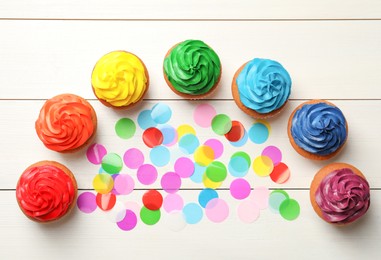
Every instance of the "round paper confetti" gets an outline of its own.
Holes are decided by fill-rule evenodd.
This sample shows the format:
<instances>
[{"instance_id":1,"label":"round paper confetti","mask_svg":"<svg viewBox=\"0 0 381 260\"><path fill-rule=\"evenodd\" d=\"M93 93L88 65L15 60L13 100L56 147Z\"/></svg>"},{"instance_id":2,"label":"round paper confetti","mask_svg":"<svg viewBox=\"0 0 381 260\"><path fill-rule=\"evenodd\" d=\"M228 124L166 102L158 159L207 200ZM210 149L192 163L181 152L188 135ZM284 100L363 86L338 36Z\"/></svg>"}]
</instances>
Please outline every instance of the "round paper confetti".
<instances>
[{"instance_id":1,"label":"round paper confetti","mask_svg":"<svg viewBox=\"0 0 381 260\"><path fill-rule=\"evenodd\" d=\"M256 144L261 144L263 143L268 139L269 135L269 130L266 125L262 123L257 122L253 124L249 130L248 134L251 141Z\"/></svg>"},{"instance_id":2,"label":"round paper confetti","mask_svg":"<svg viewBox=\"0 0 381 260\"><path fill-rule=\"evenodd\" d=\"M185 219L186 223L191 224L196 224L201 221L202 217L203 217L203 213L202 209L198 204L194 203L189 203L185 205L182 212L183 212Z\"/></svg>"},{"instance_id":3,"label":"round paper confetti","mask_svg":"<svg viewBox=\"0 0 381 260\"><path fill-rule=\"evenodd\" d=\"M144 164L138 168L137 174L137 178L141 184L148 185L152 184L156 181L158 174L157 169L153 166L149 164Z\"/></svg>"},{"instance_id":4,"label":"round paper confetti","mask_svg":"<svg viewBox=\"0 0 381 260\"><path fill-rule=\"evenodd\" d=\"M196 131L195 130L192 126L186 124L182 124L184 125L180 125L177 129L178 136L179 140L183 135L187 134L191 134L196 135Z\"/></svg>"},{"instance_id":5,"label":"round paper confetti","mask_svg":"<svg viewBox=\"0 0 381 260\"><path fill-rule=\"evenodd\" d=\"M232 122L232 126L230 130L230 131L225 134L226 139L231 142L237 142L241 140L244 137L245 133L245 129L243 125L238 121L233 120Z\"/></svg>"},{"instance_id":6,"label":"round paper confetti","mask_svg":"<svg viewBox=\"0 0 381 260\"><path fill-rule=\"evenodd\" d=\"M144 143L150 148L152 148L161 145L163 141L163 135L161 131L158 128L152 127L147 129L143 132L142 138Z\"/></svg>"},{"instance_id":7,"label":"round paper confetti","mask_svg":"<svg viewBox=\"0 0 381 260\"><path fill-rule=\"evenodd\" d=\"M246 201L242 201L239 205L237 209L237 213L240 220L245 223L252 223L257 220L260 215L260 209L258 205L249 200L244 200Z\"/></svg>"},{"instance_id":8,"label":"round paper confetti","mask_svg":"<svg viewBox=\"0 0 381 260\"><path fill-rule=\"evenodd\" d=\"M212 121L212 129L216 134L220 135L224 135L230 131L232 127L232 123L231 118L224 114L219 114L215 116Z\"/></svg>"},{"instance_id":9,"label":"round paper confetti","mask_svg":"<svg viewBox=\"0 0 381 260\"><path fill-rule=\"evenodd\" d=\"M143 223L147 225L153 225L159 222L160 218L161 218L161 214L160 210L152 210L145 208L147 207L142 207L140 213L140 217Z\"/></svg>"},{"instance_id":10,"label":"round paper confetti","mask_svg":"<svg viewBox=\"0 0 381 260\"><path fill-rule=\"evenodd\" d=\"M265 156L259 156L255 158L253 162L253 169L255 173L259 176L264 177L270 175L274 168L272 160L269 157Z\"/></svg>"},{"instance_id":11,"label":"round paper confetti","mask_svg":"<svg viewBox=\"0 0 381 260\"><path fill-rule=\"evenodd\" d=\"M128 118L120 118L115 125L115 131L117 135L118 136L123 139L128 139L134 136L134 135L136 131L136 126L133 120L132 120Z\"/></svg>"},{"instance_id":12,"label":"round paper confetti","mask_svg":"<svg viewBox=\"0 0 381 260\"><path fill-rule=\"evenodd\" d=\"M144 110L139 113L137 120L140 127L140 128L144 130L149 128L154 127L156 126L156 122L152 119L151 114L151 110Z\"/></svg>"},{"instance_id":13,"label":"round paper confetti","mask_svg":"<svg viewBox=\"0 0 381 260\"><path fill-rule=\"evenodd\" d=\"M243 137L238 141L236 142L230 142L231 145L235 147L240 147L244 146L247 142L249 137L248 138L248 134L246 130L245 129Z\"/></svg>"},{"instance_id":14,"label":"round paper confetti","mask_svg":"<svg viewBox=\"0 0 381 260\"><path fill-rule=\"evenodd\" d=\"M205 213L208 219L213 222L216 223L220 223L224 221L229 215L229 207L227 203L223 200L219 198L216 198L209 201L205 208Z\"/></svg>"},{"instance_id":15,"label":"round paper confetti","mask_svg":"<svg viewBox=\"0 0 381 260\"><path fill-rule=\"evenodd\" d=\"M290 175L290 171L287 165L283 163L279 163L279 164L275 166L271 174L270 173L270 177L275 183L282 184L284 183L289 179Z\"/></svg>"},{"instance_id":16,"label":"round paper confetti","mask_svg":"<svg viewBox=\"0 0 381 260\"><path fill-rule=\"evenodd\" d=\"M251 164L250 156L246 153L241 151L242 152L237 152L232 155L228 165L228 168L231 175L235 177L243 177L247 174Z\"/></svg>"},{"instance_id":17,"label":"round paper confetti","mask_svg":"<svg viewBox=\"0 0 381 260\"><path fill-rule=\"evenodd\" d=\"M194 161L201 166L208 166L215 158L214 152L212 148L208 146L204 145L200 145L196 150L194 154Z\"/></svg>"},{"instance_id":18,"label":"round paper confetti","mask_svg":"<svg viewBox=\"0 0 381 260\"><path fill-rule=\"evenodd\" d=\"M263 150L261 155L269 157L273 162L274 167L275 166L279 164L281 162L282 158L282 154L279 148L275 146L268 146Z\"/></svg>"},{"instance_id":19,"label":"round paper confetti","mask_svg":"<svg viewBox=\"0 0 381 260\"><path fill-rule=\"evenodd\" d=\"M116 202L116 195L111 193L103 194L98 193L96 197L96 203L99 208L104 211L106 211L111 210L114 206Z\"/></svg>"},{"instance_id":20,"label":"round paper confetti","mask_svg":"<svg viewBox=\"0 0 381 260\"><path fill-rule=\"evenodd\" d=\"M162 144L166 146L171 146L175 144L177 142L178 138L177 132L175 128L169 125L161 125L157 127L162 133L163 137L163 141Z\"/></svg>"},{"instance_id":21,"label":"round paper confetti","mask_svg":"<svg viewBox=\"0 0 381 260\"><path fill-rule=\"evenodd\" d=\"M117 200L113 208L110 210L104 212L109 221L113 222L111 223L116 223L122 221L125 217L126 212L126 208L122 202L118 201Z\"/></svg>"},{"instance_id":22,"label":"round paper confetti","mask_svg":"<svg viewBox=\"0 0 381 260\"><path fill-rule=\"evenodd\" d=\"M300 212L300 208L299 204L296 200L292 199L285 199L281 204L279 208L280 215L285 219L288 220L294 220L299 216Z\"/></svg>"},{"instance_id":23,"label":"round paper confetti","mask_svg":"<svg viewBox=\"0 0 381 260\"><path fill-rule=\"evenodd\" d=\"M144 162L144 156L142 152L139 149L135 148L131 148L126 151L123 157L123 160L126 166L131 169L138 169Z\"/></svg>"},{"instance_id":24,"label":"round paper confetti","mask_svg":"<svg viewBox=\"0 0 381 260\"><path fill-rule=\"evenodd\" d=\"M165 224L170 230L177 232L182 230L186 227L187 223L185 222L185 218L183 212L181 211L173 211L166 215L166 218L164 218Z\"/></svg>"},{"instance_id":25,"label":"round paper confetti","mask_svg":"<svg viewBox=\"0 0 381 260\"><path fill-rule=\"evenodd\" d=\"M184 157L182 157L177 159L174 165L174 169L177 174L182 178L187 178L193 175L195 168L194 164L191 159Z\"/></svg>"},{"instance_id":26,"label":"round paper confetti","mask_svg":"<svg viewBox=\"0 0 381 260\"><path fill-rule=\"evenodd\" d=\"M180 139L178 143L180 149L186 154L193 154L199 145L200 144L198 138L193 134L184 134Z\"/></svg>"},{"instance_id":27,"label":"round paper confetti","mask_svg":"<svg viewBox=\"0 0 381 260\"><path fill-rule=\"evenodd\" d=\"M216 182L212 181L208 178L206 174L204 174L202 178L202 181L205 187L205 188L216 189L220 187L221 187L222 183L223 182Z\"/></svg>"},{"instance_id":28,"label":"round paper confetti","mask_svg":"<svg viewBox=\"0 0 381 260\"><path fill-rule=\"evenodd\" d=\"M170 119L172 115L172 111L170 107L167 105L163 103L159 103L155 105L154 105L151 111L151 117L155 123L156 122L158 124L163 124L167 123Z\"/></svg>"},{"instance_id":29,"label":"round paper confetti","mask_svg":"<svg viewBox=\"0 0 381 260\"><path fill-rule=\"evenodd\" d=\"M136 214L132 211L127 209L124 217L121 221L117 222L117 226L122 230L126 231L130 231L130 230L134 229L137 224L137 218Z\"/></svg>"},{"instance_id":30,"label":"round paper confetti","mask_svg":"<svg viewBox=\"0 0 381 260\"><path fill-rule=\"evenodd\" d=\"M163 198L161 194L161 193L156 190L150 190L146 192L145 193L142 198L143 205L148 209L151 210L157 210L161 208L163 202Z\"/></svg>"},{"instance_id":31,"label":"round paper confetti","mask_svg":"<svg viewBox=\"0 0 381 260\"><path fill-rule=\"evenodd\" d=\"M254 203L259 206L260 209L265 209L268 207L269 199L269 195L270 193L267 187L257 187L253 190L251 191L250 200Z\"/></svg>"},{"instance_id":32,"label":"round paper confetti","mask_svg":"<svg viewBox=\"0 0 381 260\"><path fill-rule=\"evenodd\" d=\"M194 163L194 171L193 175L190 176L190 179L195 183L202 183L203 181L203 177L206 169L207 168L196 163Z\"/></svg>"},{"instance_id":33,"label":"round paper confetti","mask_svg":"<svg viewBox=\"0 0 381 260\"><path fill-rule=\"evenodd\" d=\"M195 109L193 115L193 116L195 123L201 127L202 127L206 128L211 126L211 123L213 119L216 115L216 111L212 105L208 104L199 104Z\"/></svg>"},{"instance_id":34,"label":"round paper confetti","mask_svg":"<svg viewBox=\"0 0 381 260\"><path fill-rule=\"evenodd\" d=\"M289 197L288 193L283 190L275 190L270 194L269 199L269 204L270 210L271 210L276 213L279 213L279 208L283 201L287 199L289 199Z\"/></svg>"},{"instance_id":35,"label":"round paper confetti","mask_svg":"<svg viewBox=\"0 0 381 260\"><path fill-rule=\"evenodd\" d=\"M94 212L96 209L97 208L96 197L92 192L84 192L80 194L77 199L77 206L80 211L88 214Z\"/></svg>"},{"instance_id":36,"label":"round paper confetti","mask_svg":"<svg viewBox=\"0 0 381 260\"><path fill-rule=\"evenodd\" d=\"M183 199L179 194L175 193L171 194L172 193L168 194L167 195L164 199L163 203L163 207L166 212L169 213L173 211L181 211L183 208L184 204Z\"/></svg>"},{"instance_id":37,"label":"round paper confetti","mask_svg":"<svg viewBox=\"0 0 381 260\"><path fill-rule=\"evenodd\" d=\"M214 159L216 159L220 158L224 151L224 147L222 143L217 139L209 139L203 144L212 148L214 152Z\"/></svg>"},{"instance_id":38,"label":"round paper confetti","mask_svg":"<svg viewBox=\"0 0 381 260\"><path fill-rule=\"evenodd\" d=\"M93 180L93 187L96 192L103 194L109 193L113 188L114 182L112 176L108 174L104 173L96 174Z\"/></svg>"},{"instance_id":39,"label":"round paper confetti","mask_svg":"<svg viewBox=\"0 0 381 260\"><path fill-rule=\"evenodd\" d=\"M227 176L227 170L225 166L222 162L218 161L214 161L208 165L206 169L206 175L208 178L209 179L214 182L221 182L225 180Z\"/></svg>"},{"instance_id":40,"label":"round paper confetti","mask_svg":"<svg viewBox=\"0 0 381 260\"><path fill-rule=\"evenodd\" d=\"M158 146L153 148L152 148L150 152L150 159L152 163L156 166L160 167L164 166L168 164L170 160L170 153L167 147L163 146Z\"/></svg>"},{"instance_id":41,"label":"round paper confetti","mask_svg":"<svg viewBox=\"0 0 381 260\"><path fill-rule=\"evenodd\" d=\"M251 190L251 186L250 185L245 179L239 178L234 180L233 180L230 185L230 192L233 198L240 200L247 198L250 194Z\"/></svg>"},{"instance_id":42,"label":"round paper confetti","mask_svg":"<svg viewBox=\"0 0 381 260\"><path fill-rule=\"evenodd\" d=\"M181 179L179 175L177 173L173 172L169 172L165 174L164 174L161 179L161 185L164 191L168 192L169 193L175 193L180 189L181 185Z\"/></svg>"},{"instance_id":43,"label":"round paper confetti","mask_svg":"<svg viewBox=\"0 0 381 260\"><path fill-rule=\"evenodd\" d=\"M206 188L201 191L198 197L198 201L201 206L201 207L205 208L209 201L211 200L219 197L217 191L213 190L215 189Z\"/></svg>"},{"instance_id":44,"label":"round paper confetti","mask_svg":"<svg viewBox=\"0 0 381 260\"><path fill-rule=\"evenodd\" d=\"M86 156L90 163L97 165L101 164L103 157L107 154L107 150L106 149L103 145L95 143L94 143L87 149Z\"/></svg>"},{"instance_id":45,"label":"round paper confetti","mask_svg":"<svg viewBox=\"0 0 381 260\"><path fill-rule=\"evenodd\" d=\"M120 172L123 166L123 162L121 158L118 154L114 153L109 153L103 157L102 162L102 169L106 172L110 174L115 174Z\"/></svg>"},{"instance_id":46,"label":"round paper confetti","mask_svg":"<svg viewBox=\"0 0 381 260\"><path fill-rule=\"evenodd\" d=\"M132 177L126 174L120 174L116 176L114 180L114 189L117 193L119 195L127 195L131 193L134 189L135 185L135 183Z\"/></svg>"}]
</instances>

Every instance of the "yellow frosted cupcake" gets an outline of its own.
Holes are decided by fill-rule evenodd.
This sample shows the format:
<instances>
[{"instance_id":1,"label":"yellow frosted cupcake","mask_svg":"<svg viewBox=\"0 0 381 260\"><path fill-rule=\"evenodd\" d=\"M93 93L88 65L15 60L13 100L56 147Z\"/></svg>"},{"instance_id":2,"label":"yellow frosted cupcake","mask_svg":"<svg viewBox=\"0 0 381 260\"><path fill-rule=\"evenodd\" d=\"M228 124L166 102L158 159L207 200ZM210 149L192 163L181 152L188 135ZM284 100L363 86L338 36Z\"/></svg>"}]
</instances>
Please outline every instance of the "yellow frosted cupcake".
<instances>
[{"instance_id":1,"label":"yellow frosted cupcake","mask_svg":"<svg viewBox=\"0 0 381 260\"><path fill-rule=\"evenodd\" d=\"M105 55L99 59L94 68L92 74L92 88L96 96L104 105L115 108L128 108L140 102L148 89L149 83L149 77L148 72L142 60L132 53L124 51L114 51Z\"/></svg>"}]
</instances>

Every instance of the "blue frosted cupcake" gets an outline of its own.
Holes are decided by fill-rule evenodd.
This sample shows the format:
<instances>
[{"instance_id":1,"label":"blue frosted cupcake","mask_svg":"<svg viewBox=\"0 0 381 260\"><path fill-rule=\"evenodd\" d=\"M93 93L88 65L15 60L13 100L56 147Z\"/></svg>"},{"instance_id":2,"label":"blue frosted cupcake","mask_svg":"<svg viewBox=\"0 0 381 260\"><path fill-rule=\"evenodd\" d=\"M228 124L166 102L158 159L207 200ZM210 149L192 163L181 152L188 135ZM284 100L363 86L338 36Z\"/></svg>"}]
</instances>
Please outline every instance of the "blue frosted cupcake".
<instances>
[{"instance_id":1,"label":"blue frosted cupcake","mask_svg":"<svg viewBox=\"0 0 381 260\"><path fill-rule=\"evenodd\" d=\"M240 109L252 117L262 119L271 117L277 115L284 107L287 102L291 92L291 86L292 82L289 74L279 62L267 59L256 58L242 65L237 71L234 76L232 84L232 92L234 100Z\"/></svg>"},{"instance_id":2,"label":"blue frosted cupcake","mask_svg":"<svg viewBox=\"0 0 381 260\"><path fill-rule=\"evenodd\" d=\"M307 158L317 160L325 160L331 158L340 152L346 142L348 134L348 127L347 122L341 110L331 103L323 100L311 100L299 105L292 113L288 122L288 135L292 146L299 154Z\"/></svg>"}]
</instances>

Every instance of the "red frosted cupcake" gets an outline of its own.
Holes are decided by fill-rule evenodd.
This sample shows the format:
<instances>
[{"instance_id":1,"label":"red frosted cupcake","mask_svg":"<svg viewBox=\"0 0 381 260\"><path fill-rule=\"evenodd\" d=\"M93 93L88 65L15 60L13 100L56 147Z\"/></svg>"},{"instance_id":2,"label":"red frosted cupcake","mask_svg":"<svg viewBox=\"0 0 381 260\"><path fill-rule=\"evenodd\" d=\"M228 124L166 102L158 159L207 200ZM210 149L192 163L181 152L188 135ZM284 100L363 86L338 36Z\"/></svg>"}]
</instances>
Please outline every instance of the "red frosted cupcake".
<instances>
[{"instance_id":1,"label":"red frosted cupcake","mask_svg":"<svg viewBox=\"0 0 381 260\"><path fill-rule=\"evenodd\" d=\"M81 97L71 94L61 94L46 101L41 110L38 118L35 124L35 128L38 136L45 146L50 149L59 152L74 152L86 145L95 134L97 126L97 116L91 104Z\"/></svg>"},{"instance_id":2,"label":"red frosted cupcake","mask_svg":"<svg viewBox=\"0 0 381 260\"><path fill-rule=\"evenodd\" d=\"M37 222L51 222L60 219L71 211L75 203L77 195L77 184L74 176L68 168L58 162L50 161L41 161L30 166L22 173L17 184L16 191L16 198L22 212L30 219Z\"/></svg>"}]
</instances>

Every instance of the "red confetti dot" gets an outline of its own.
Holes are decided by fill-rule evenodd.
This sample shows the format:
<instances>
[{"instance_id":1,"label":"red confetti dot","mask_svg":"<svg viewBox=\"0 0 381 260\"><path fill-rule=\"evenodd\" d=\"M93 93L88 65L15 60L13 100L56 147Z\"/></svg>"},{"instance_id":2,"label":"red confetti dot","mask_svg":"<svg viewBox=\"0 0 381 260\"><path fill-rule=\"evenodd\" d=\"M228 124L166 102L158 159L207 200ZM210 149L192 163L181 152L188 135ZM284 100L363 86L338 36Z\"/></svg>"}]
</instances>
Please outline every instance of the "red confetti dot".
<instances>
[{"instance_id":1,"label":"red confetti dot","mask_svg":"<svg viewBox=\"0 0 381 260\"><path fill-rule=\"evenodd\" d=\"M275 166L271 174L270 173L270 177L275 183L282 184L284 183L289 179L290 175L290 171L287 165L283 163L279 163L279 164Z\"/></svg>"},{"instance_id":2,"label":"red confetti dot","mask_svg":"<svg viewBox=\"0 0 381 260\"><path fill-rule=\"evenodd\" d=\"M161 145L163 141L163 136L162 132L158 129L154 127L152 127L147 129L143 132L142 139L143 137L143 141L148 147L152 148L156 146Z\"/></svg>"},{"instance_id":3,"label":"red confetti dot","mask_svg":"<svg viewBox=\"0 0 381 260\"><path fill-rule=\"evenodd\" d=\"M161 207L163 202L163 198L161 194L156 190L149 190L144 194L142 198L143 204L147 209L152 210L159 210Z\"/></svg>"},{"instance_id":4,"label":"red confetti dot","mask_svg":"<svg viewBox=\"0 0 381 260\"><path fill-rule=\"evenodd\" d=\"M240 140L244 137L245 132L245 128L244 127L239 121L234 121L233 119L232 124L232 126L229 132L225 134L226 139L231 142L236 142Z\"/></svg>"},{"instance_id":5,"label":"red confetti dot","mask_svg":"<svg viewBox=\"0 0 381 260\"><path fill-rule=\"evenodd\" d=\"M112 193L102 194L98 193L96 197L96 203L99 208L104 211L106 211L111 210L114 206L116 202L116 195Z\"/></svg>"}]
</instances>

